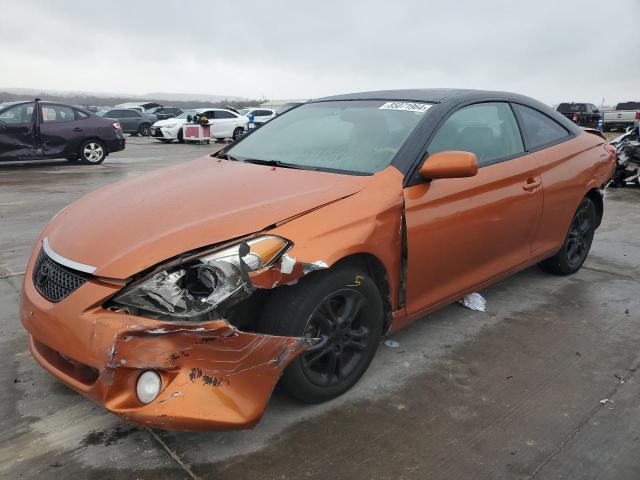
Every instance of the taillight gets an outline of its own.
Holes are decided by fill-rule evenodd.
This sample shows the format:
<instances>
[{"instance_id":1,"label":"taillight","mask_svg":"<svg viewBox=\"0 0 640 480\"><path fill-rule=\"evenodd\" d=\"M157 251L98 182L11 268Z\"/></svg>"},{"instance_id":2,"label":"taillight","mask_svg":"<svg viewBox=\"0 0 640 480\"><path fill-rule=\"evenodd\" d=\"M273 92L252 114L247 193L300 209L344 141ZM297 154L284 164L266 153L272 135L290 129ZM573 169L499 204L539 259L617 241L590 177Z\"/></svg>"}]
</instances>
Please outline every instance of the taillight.
<instances>
[{"instance_id":1,"label":"taillight","mask_svg":"<svg viewBox=\"0 0 640 480\"><path fill-rule=\"evenodd\" d=\"M635 120L640 121L640 111L637 111L635 114Z\"/></svg>"},{"instance_id":2,"label":"taillight","mask_svg":"<svg viewBox=\"0 0 640 480\"><path fill-rule=\"evenodd\" d=\"M574 113L573 116L572 120L576 123L579 122L580 115L578 114L580 113Z\"/></svg>"},{"instance_id":3,"label":"taillight","mask_svg":"<svg viewBox=\"0 0 640 480\"><path fill-rule=\"evenodd\" d=\"M113 122L112 124L115 129L122 130L121 127L120 123L118 122Z\"/></svg>"},{"instance_id":4,"label":"taillight","mask_svg":"<svg viewBox=\"0 0 640 480\"><path fill-rule=\"evenodd\" d=\"M605 149L611 154L615 157L617 152L617 150L615 146L609 143L606 143L604 146Z\"/></svg>"}]
</instances>

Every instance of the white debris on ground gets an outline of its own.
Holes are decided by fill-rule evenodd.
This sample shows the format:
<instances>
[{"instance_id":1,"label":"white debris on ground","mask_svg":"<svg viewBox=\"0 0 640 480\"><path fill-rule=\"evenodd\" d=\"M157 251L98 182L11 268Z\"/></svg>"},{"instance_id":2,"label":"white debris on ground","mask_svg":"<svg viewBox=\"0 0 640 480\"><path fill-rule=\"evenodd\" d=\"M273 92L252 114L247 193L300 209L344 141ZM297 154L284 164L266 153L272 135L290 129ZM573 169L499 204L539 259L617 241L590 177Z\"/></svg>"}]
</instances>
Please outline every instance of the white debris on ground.
<instances>
[{"instance_id":1,"label":"white debris on ground","mask_svg":"<svg viewBox=\"0 0 640 480\"><path fill-rule=\"evenodd\" d=\"M475 292L465 296L463 299L459 300L459 303L465 307L476 311L480 311L484 312L486 308L486 299L478 293Z\"/></svg>"},{"instance_id":2,"label":"white debris on ground","mask_svg":"<svg viewBox=\"0 0 640 480\"><path fill-rule=\"evenodd\" d=\"M384 341L384 345L390 348L398 348L399 346L399 342L389 339L387 339Z\"/></svg>"}]
</instances>

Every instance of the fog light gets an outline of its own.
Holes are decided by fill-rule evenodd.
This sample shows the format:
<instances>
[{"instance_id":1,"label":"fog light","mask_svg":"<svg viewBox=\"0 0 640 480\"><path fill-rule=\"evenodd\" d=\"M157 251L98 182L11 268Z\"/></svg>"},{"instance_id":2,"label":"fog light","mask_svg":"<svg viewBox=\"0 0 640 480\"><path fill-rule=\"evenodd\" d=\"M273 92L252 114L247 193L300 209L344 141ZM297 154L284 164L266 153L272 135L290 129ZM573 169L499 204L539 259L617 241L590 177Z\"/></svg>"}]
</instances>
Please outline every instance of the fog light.
<instances>
[{"instance_id":1,"label":"fog light","mask_svg":"<svg viewBox=\"0 0 640 480\"><path fill-rule=\"evenodd\" d=\"M142 403L147 404L154 400L160 392L161 384L161 379L157 372L151 370L147 370L140 375L137 382L136 389L137 397Z\"/></svg>"}]
</instances>

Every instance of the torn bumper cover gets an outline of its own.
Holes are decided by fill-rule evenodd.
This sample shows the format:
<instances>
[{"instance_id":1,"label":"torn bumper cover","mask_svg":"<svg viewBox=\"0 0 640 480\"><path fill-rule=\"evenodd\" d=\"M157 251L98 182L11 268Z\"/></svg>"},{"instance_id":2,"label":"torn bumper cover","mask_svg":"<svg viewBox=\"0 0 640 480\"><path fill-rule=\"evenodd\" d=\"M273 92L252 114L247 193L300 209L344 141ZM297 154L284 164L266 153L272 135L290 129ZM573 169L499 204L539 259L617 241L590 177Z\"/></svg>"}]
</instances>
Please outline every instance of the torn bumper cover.
<instances>
[{"instance_id":1,"label":"torn bumper cover","mask_svg":"<svg viewBox=\"0 0 640 480\"><path fill-rule=\"evenodd\" d=\"M252 427L260 420L272 391L284 368L300 353L310 347L313 341L305 338L282 337L240 332L223 320L200 323L159 321L106 310L100 306L102 301L120 288L97 280L85 283L80 296L75 292L58 304L47 302L35 289L27 271L21 302L21 319L29 334L30 348L35 359L52 374L73 389L98 402L111 411L127 419L155 428L191 430L220 430ZM149 369L155 371L161 378L160 392L150 403L144 404L137 397L136 384L141 374Z\"/></svg>"}]
</instances>

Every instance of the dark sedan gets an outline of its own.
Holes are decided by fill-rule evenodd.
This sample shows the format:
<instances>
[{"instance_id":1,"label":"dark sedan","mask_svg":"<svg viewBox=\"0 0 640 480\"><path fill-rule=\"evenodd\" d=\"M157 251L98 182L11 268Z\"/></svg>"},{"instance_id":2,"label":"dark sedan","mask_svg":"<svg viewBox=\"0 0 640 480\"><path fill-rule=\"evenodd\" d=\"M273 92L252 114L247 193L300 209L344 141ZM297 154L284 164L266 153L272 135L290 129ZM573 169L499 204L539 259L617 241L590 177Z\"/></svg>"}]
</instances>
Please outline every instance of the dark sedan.
<instances>
[{"instance_id":1,"label":"dark sedan","mask_svg":"<svg viewBox=\"0 0 640 480\"><path fill-rule=\"evenodd\" d=\"M158 107L148 112L154 114L157 118L157 120L163 120L173 118L183 113L184 112L180 108L172 107L162 107Z\"/></svg>"},{"instance_id":2,"label":"dark sedan","mask_svg":"<svg viewBox=\"0 0 640 480\"><path fill-rule=\"evenodd\" d=\"M0 105L0 161L12 161L63 158L73 161L79 160L86 164L101 164L108 154L125 149L125 140L119 122L102 118L86 110L63 104L37 100L26 101Z\"/></svg>"},{"instance_id":3,"label":"dark sedan","mask_svg":"<svg viewBox=\"0 0 640 480\"><path fill-rule=\"evenodd\" d=\"M153 114L132 109L120 108L115 108L102 114L102 118L116 120L120 123L122 131L133 135L150 136L151 134L151 126L158 120L157 116Z\"/></svg>"}]
</instances>

